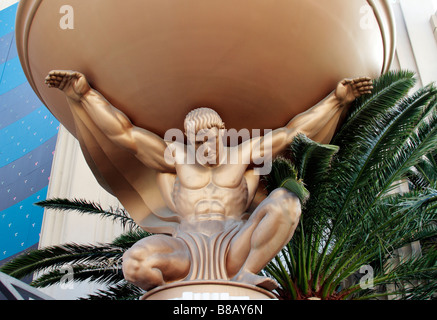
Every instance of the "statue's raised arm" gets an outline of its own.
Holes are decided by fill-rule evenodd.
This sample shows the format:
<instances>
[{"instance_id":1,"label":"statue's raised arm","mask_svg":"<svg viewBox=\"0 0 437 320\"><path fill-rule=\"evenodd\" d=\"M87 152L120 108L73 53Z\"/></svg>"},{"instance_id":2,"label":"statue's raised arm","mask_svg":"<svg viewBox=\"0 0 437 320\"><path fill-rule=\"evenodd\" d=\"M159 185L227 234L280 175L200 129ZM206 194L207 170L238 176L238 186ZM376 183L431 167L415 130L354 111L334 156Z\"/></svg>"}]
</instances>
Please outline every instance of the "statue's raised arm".
<instances>
[{"instance_id":1,"label":"statue's raised arm","mask_svg":"<svg viewBox=\"0 0 437 320\"><path fill-rule=\"evenodd\" d=\"M64 92L67 97L69 104L72 108L83 108L96 125L112 142L134 154L144 165L161 172L174 172L174 167L167 163L164 158L164 153L167 146L164 140L155 134L144 129L134 126L128 117L122 112L113 106L107 100L104 96L92 88L83 74L73 71L51 71L46 78L46 84L52 88L56 88Z\"/></svg>"},{"instance_id":2,"label":"statue's raised arm","mask_svg":"<svg viewBox=\"0 0 437 320\"><path fill-rule=\"evenodd\" d=\"M370 93L373 88L371 79L368 76L354 79L345 79L339 82L335 90L323 100L308 110L296 116L285 126L275 130L269 135L262 138L251 141L251 150L271 150L272 157L274 157L288 146L298 133L303 133L309 138L320 143L328 143L330 142L341 119L345 115L353 101L362 95ZM258 159L253 159L258 155L266 157L265 153L256 152L252 152L252 162L256 163Z\"/></svg>"},{"instance_id":3,"label":"statue's raised arm","mask_svg":"<svg viewBox=\"0 0 437 320\"><path fill-rule=\"evenodd\" d=\"M286 126L288 130L305 134L308 138L321 143L329 143L333 136L341 118L348 110L351 104L354 100L362 95L370 93L373 88L371 79L367 77L352 79L344 79L338 83L334 91L318 104L305 112L298 115L291 120Z\"/></svg>"}]
</instances>

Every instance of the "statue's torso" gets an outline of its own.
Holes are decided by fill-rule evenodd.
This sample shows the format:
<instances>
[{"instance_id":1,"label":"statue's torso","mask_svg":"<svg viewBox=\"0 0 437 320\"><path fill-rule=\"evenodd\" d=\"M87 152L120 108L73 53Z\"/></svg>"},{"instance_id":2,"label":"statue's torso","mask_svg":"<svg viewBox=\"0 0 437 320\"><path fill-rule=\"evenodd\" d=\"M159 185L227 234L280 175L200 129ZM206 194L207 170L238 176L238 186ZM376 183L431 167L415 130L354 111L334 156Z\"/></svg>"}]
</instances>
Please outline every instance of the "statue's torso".
<instances>
[{"instance_id":1,"label":"statue's torso","mask_svg":"<svg viewBox=\"0 0 437 320\"><path fill-rule=\"evenodd\" d=\"M185 165L182 170L179 171L175 180L172 192L172 198L178 213L183 217L187 219L217 219L234 218L239 219L247 208L249 195L248 186L247 182L244 176L244 170L235 170L236 168L209 168Z\"/></svg>"}]
</instances>

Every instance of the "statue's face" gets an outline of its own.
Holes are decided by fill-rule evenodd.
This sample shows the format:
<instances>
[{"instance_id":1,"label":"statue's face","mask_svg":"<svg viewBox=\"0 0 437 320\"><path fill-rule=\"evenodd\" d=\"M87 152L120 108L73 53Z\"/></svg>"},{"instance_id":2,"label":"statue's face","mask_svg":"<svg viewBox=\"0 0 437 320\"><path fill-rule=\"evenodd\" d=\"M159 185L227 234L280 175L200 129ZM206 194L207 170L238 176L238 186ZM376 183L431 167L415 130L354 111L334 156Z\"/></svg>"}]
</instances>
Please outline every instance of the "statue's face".
<instances>
[{"instance_id":1,"label":"statue's face","mask_svg":"<svg viewBox=\"0 0 437 320\"><path fill-rule=\"evenodd\" d=\"M214 127L212 128L199 130L196 135L195 149L196 153L196 158L197 162L205 166L217 166L220 162L220 154L224 151L222 138L223 136L223 130Z\"/></svg>"}]
</instances>

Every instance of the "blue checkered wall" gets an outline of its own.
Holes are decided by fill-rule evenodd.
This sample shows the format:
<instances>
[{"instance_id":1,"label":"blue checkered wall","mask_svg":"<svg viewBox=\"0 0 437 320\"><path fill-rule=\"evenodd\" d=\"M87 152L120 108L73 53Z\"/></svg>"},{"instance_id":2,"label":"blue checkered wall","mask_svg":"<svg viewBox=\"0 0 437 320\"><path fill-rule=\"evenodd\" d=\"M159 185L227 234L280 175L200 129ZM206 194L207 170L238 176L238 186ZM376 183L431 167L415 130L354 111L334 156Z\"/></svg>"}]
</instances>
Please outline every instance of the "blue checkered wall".
<instances>
[{"instance_id":1,"label":"blue checkered wall","mask_svg":"<svg viewBox=\"0 0 437 320\"><path fill-rule=\"evenodd\" d=\"M15 45L15 17L18 5L18 3L0 11L0 264L6 259L18 254L35 245L39 242L43 214L43 210L33 204L46 198L56 140L59 127L59 123L40 101L31 88L22 70Z\"/></svg>"}]
</instances>

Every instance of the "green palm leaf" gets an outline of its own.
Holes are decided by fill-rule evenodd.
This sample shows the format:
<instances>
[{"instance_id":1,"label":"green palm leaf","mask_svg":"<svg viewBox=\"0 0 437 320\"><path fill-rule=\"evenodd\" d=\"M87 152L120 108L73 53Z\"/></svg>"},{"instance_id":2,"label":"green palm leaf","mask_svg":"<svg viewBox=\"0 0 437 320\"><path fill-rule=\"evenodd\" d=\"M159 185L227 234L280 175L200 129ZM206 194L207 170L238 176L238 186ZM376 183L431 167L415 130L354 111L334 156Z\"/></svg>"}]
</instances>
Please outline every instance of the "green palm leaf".
<instances>
[{"instance_id":1,"label":"green palm leaf","mask_svg":"<svg viewBox=\"0 0 437 320\"><path fill-rule=\"evenodd\" d=\"M62 269L65 265L69 265L73 266L86 264L91 265L103 265L108 263L108 261L120 261L123 253L135 243L150 234L141 230L135 230L122 235L109 244L95 245L82 245L73 243L56 246L52 246L38 250L34 250L23 254L12 260L1 267L0 271L10 275L16 278L22 278L28 275L31 275L36 272L42 272L53 269Z\"/></svg>"},{"instance_id":2,"label":"green palm leaf","mask_svg":"<svg viewBox=\"0 0 437 320\"><path fill-rule=\"evenodd\" d=\"M407 173L407 177L411 184L416 188L422 188L433 187L433 186L437 180L437 152L433 151L435 152L422 156L416 165L412 167L410 167Z\"/></svg>"},{"instance_id":3,"label":"green palm leaf","mask_svg":"<svg viewBox=\"0 0 437 320\"><path fill-rule=\"evenodd\" d=\"M64 265L63 267L53 270L43 274L30 283L33 287L45 287L69 281L75 282L90 281L97 283L108 283L110 284L125 280L124 279L121 268L116 268L97 265L96 266L86 263L82 264L76 264L73 266ZM71 279L68 278L68 273L71 273Z\"/></svg>"},{"instance_id":4,"label":"green palm leaf","mask_svg":"<svg viewBox=\"0 0 437 320\"><path fill-rule=\"evenodd\" d=\"M82 300L137 300L144 294L143 290L125 281L123 281L111 286L104 290L98 290L98 293L92 294L85 298L82 298Z\"/></svg>"},{"instance_id":5,"label":"green palm leaf","mask_svg":"<svg viewBox=\"0 0 437 320\"><path fill-rule=\"evenodd\" d=\"M82 199L67 199L55 198L42 201L35 203L35 205L48 209L63 211L75 211L82 214L86 214L97 215L103 218L108 218L115 222L120 222L125 229L127 227L131 229L137 227L136 223L129 215L126 210L118 208L117 209L111 208L108 210L104 210L99 204Z\"/></svg>"}]
</instances>

